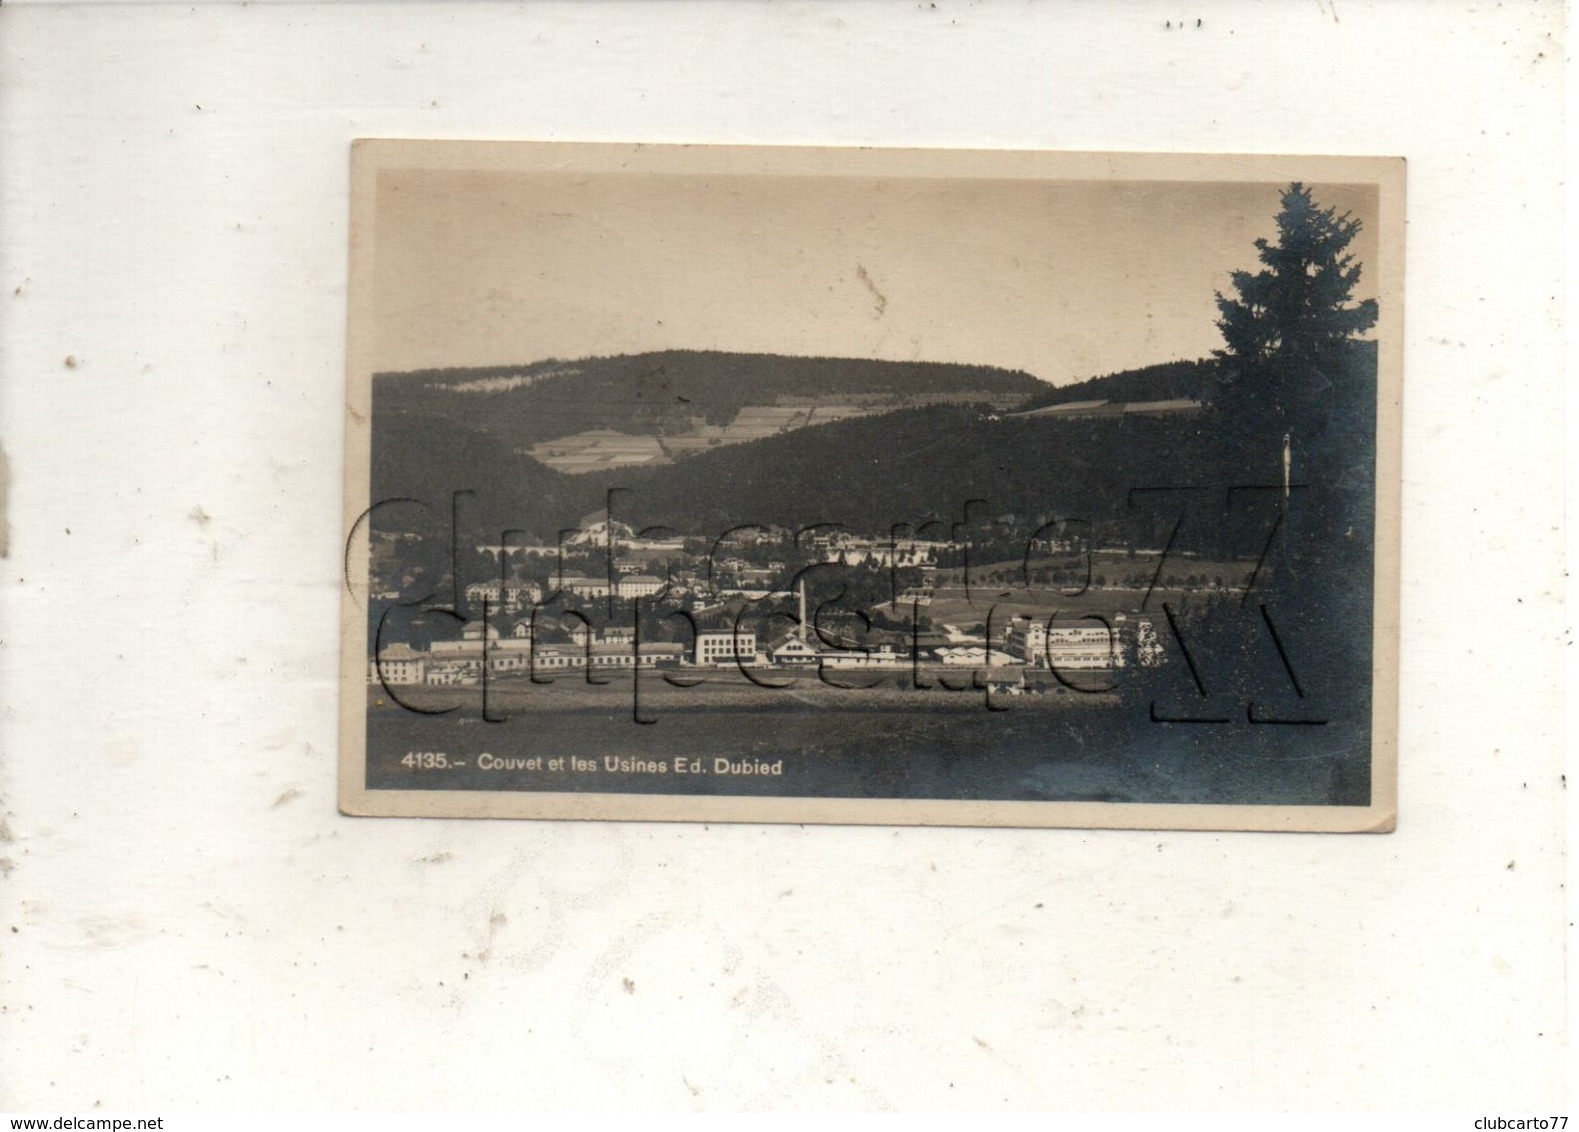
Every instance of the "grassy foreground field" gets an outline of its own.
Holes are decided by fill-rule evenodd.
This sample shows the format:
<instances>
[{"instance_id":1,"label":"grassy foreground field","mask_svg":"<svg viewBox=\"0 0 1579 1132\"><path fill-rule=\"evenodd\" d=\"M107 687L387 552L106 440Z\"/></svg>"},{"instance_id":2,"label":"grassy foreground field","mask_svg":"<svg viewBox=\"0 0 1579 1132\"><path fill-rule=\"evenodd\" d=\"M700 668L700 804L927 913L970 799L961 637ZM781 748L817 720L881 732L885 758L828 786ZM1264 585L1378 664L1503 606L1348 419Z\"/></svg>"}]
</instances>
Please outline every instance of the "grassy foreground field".
<instances>
[{"instance_id":1,"label":"grassy foreground field","mask_svg":"<svg viewBox=\"0 0 1579 1132\"><path fill-rule=\"evenodd\" d=\"M1055 693L993 697L991 711L983 690L846 690L827 687L805 673L796 687L767 691L735 676L689 690L670 686L648 673L639 692L628 675L597 687L566 678L549 686L516 681L490 686L486 717L480 688L400 689L412 706L447 714L423 715L393 704L381 688L368 690L368 787L406 789L892 798L929 798L1173 802L1317 803L1343 801L1356 793L1348 740L1331 728L1303 729L1298 756L1207 736L1202 728L1170 728L1149 723L1143 706L1111 694Z\"/></svg>"}]
</instances>

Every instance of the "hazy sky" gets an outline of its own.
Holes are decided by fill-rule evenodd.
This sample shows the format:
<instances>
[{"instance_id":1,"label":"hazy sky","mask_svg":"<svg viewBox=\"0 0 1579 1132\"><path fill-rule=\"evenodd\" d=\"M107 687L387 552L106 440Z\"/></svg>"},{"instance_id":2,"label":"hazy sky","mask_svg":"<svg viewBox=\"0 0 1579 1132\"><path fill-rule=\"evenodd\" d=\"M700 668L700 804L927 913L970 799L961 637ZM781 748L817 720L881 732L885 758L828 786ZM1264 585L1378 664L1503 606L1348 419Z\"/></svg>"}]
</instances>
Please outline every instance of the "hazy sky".
<instances>
[{"instance_id":1,"label":"hazy sky","mask_svg":"<svg viewBox=\"0 0 1579 1132\"><path fill-rule=\"evenodd\" d=\"M1228 270L1256 267L1253 239L1273 235L1281 185L1249 184L614 174L531 173L385 169L378 175L374 369L505 364L676 348L982 363L1023 370L1057 383L1156 362L1205 356L1220 343L1213 291L1228 288ZM1367 228L1352 248L1368 266L1375 257L1375 189L1316 186L1316 200L1362 217ZM1368 274L1356 297L1375 294Z\"/></svg>"}]
</instances>

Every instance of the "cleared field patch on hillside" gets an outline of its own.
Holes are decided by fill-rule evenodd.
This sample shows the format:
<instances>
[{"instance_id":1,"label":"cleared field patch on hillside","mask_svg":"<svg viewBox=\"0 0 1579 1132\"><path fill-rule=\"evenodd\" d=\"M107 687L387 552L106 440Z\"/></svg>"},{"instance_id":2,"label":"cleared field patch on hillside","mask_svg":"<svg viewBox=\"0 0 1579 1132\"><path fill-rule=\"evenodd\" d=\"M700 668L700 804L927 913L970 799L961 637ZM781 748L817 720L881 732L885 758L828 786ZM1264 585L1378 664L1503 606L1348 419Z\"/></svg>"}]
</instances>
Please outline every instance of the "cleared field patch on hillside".
<instances>
[{"instance_id":1,"label":"cleared field patch on hillside","mask_svg":"<svg viewBox=\"0 0 1579 1132\"><path fill-rule=\"evenodd\" d=\"M574 475L632 467L659 467L714 448L748 443L814 426L939 403L1013 403L999 392L921 393L914 396L887 394L848 394L796 397L780 395L773 403L744 405L726 425L710 424L702 415L689 418L685 430L639 435L606 428L592 429L536 443L521 450L544 465L562 473Z\"/></svg>"}]
</instances>

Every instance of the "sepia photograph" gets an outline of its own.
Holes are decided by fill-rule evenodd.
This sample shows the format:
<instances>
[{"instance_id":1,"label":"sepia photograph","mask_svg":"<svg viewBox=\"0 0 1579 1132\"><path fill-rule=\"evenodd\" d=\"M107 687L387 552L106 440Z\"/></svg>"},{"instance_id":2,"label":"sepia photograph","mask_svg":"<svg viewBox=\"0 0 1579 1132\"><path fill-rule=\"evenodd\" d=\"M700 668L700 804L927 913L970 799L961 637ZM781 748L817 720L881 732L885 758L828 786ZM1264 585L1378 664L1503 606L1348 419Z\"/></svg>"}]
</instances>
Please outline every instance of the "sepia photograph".
<instances>
[{"instance_id":1,"label":"sepia photograph","mask_svg":"<svg viewBox=\"0 0 1579 1132\"><path fill-rule=\"evenodd\" d=\"M350 814L1361 831L1391 830L1395 806L1398 435L1404 166L1396 159L368 141L353 148L340 806Z\"/></svg>"}]
</instances>

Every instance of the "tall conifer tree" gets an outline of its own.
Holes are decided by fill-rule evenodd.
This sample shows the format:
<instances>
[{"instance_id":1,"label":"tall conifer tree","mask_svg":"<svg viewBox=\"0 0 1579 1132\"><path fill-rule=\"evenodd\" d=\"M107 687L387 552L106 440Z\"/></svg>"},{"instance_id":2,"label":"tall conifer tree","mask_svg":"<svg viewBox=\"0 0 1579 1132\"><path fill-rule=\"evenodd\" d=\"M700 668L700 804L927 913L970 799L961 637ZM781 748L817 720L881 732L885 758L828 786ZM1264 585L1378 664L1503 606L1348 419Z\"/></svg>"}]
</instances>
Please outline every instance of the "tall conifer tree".
<instances>
[{"instance_id":1,"label":"tall conifer tree","mask_svg":"<svg viewBox=\"0 0 1579 1132\"><path fill-rule=\"evenodd\" d=\"M1307 188L1296 181L1283 193L1275 241L1255 240L1262 271L1233 271L1230 276L1235 296L1216 295L1225 347L1214 352L1224 363L1225 390L1231 396L1271 398L1274 408L1286 413L1331 381L1346 346L1375 324L1378 312L1375 299L1353 302L1352 295L1361 275L1361 266L1347 248L1361 229L1360 220L1317 205Z\"/></svg>"}]
</instances>

